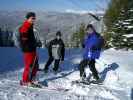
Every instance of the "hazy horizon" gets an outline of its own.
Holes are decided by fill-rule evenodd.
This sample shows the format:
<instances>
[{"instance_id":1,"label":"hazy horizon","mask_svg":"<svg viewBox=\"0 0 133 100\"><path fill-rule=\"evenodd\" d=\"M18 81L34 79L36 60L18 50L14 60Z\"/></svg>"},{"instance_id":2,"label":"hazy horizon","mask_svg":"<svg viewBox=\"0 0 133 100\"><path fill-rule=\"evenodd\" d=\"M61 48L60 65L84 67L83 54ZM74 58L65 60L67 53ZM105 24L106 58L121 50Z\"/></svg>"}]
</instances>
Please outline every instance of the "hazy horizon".
<instances>
[{"instance_id":1,"label":"hazy horizon","mask_svg":"<svg viewBox=\"0 0 133 100\"><path fill-rule=\"evenodd\" d=\"M92 0L94 1L88 0L77 0L79 1L75 0L42 0L44 1L40 0L33 0L35 1L31 0L0 0L0 11L48 11L52 12L53 11L59 12L74 11L78 11L82 12L89 11L98 11L105 10L107 7L110 0L102 0L102 3L101 0Z\"/></svg>"}]
</instances>

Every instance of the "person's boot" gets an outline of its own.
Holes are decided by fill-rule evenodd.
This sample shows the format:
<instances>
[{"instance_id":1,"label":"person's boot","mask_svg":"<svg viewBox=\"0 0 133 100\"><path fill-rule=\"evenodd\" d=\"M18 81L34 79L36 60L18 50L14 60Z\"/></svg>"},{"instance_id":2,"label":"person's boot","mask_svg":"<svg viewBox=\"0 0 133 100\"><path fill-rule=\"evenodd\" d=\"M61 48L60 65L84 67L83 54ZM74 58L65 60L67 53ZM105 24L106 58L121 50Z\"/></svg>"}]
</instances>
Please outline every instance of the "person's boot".
<instances>
[{"instance_id":1,"label":"person's boot","mask_svg":"<svg viewBox=\"0 0 133 100\"><path fill-rule=\"evenodd\" d=\"M48 73L48 69L44 68L44 70L43 70L46 75Z\"/></svg>"},{"instance_id":2,"label":"person's boot","mask_svg":"<svg viewBox=\"0 0 133 100\"><path fill-rule=\"evenodd\" d=\"M37 88L42 88L42 85L38 83L31 82L27 85L30 87Z\"/></svg>"},{"instance_id":3,"label":"person's boot","mask_svg":"<svg viewBox=\"0 0 133 100\"><path fill-rule=\"evenodd\" d=\"M80 82L86 82L87 81L86 77L80 77Z\"/></svg>"},{"instance_id":4,"label":"person's boot","mask_svg":"<svg viewBox=\"0 0 133 100\"><path fill-rule=\"evenodd\" d=\"M86 74L85 73L80 77L80 81L84 82L87 81Z\"/></svg>"},{"instance_id":5,"label":"person's boot","mask_svg":"<svg viewBox=\"0 0 133 100\"><path fill-rule=\"evenodd\" d=\"M40 83L39 82L35 76L33 76L31 82L36 84Z\"/></svg>"},{"instance_id":6,"label":"person's boot","mask_svg":"<svg viewBox=\"0 0 133 100\"><path fill-rule=\"evenodd\" d=\"M28 86L29 84L29 82L25 82L22 80L20 80L20 85L23 86Z\"/></svg>"},{"instance_id":7,"label":"person's boot","mask_svg":"<svg viewBox=\"0 0 133 100\"><path fill-rule=\"evenodd\" d=\"M95 81L100 84L101 82L102 84L103 80L99 78L99 79Z\"/></svg>"},{"instance_id":8,"label":"person's boot","mask_svg":"<svg viewBox=\"0 0 133 100\"><path fill-rule=\"evenodd\" d=\"M56 76L58 72L58 70L54 68L53 68L53 71Z\"/></svg>"},{"instance_id":9,"label":"person's boot","mask_svg":"<svg viewBox=\"0 0 133 100\"><path fill-rule=\"evenodd\" d=\"M100 77L98 76L93 78L95 78L95 83L99 84L103 82L102 79L98 78Z\"/></svg>"}]
</instances>

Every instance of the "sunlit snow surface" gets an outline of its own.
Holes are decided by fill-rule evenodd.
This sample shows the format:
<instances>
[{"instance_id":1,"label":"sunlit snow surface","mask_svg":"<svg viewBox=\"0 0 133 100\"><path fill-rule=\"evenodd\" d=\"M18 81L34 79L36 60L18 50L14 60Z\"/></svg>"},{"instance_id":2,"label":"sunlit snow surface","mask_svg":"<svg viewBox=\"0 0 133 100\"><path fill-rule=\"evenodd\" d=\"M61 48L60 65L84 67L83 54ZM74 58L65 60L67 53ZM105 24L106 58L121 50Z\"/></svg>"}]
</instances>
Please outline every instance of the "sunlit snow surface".
<instances>
[{"instance_id":1,"label":"sunlit snow surface","mask_svg":"<svg viewBox=\"0 0 133 100\"><path fill-rule=\"evenodd\" d=\"M61 72L56 75L52 72L53 63L50 67L50 71L47 75L42 72L38 72L38 73L37 77L40 82L48 86L48 88L59 88L70 89L67 91L55 91L44 89L46 90L40 89L34 89L21 87L19 84L19 80L21 79L21 75L23 71L23 58L22 53L18 50L14 48L0 48L0 96L0 100L132 100L133 94L133 51L127 51L110 49L103 51L100 59L96 61L96 67L99 72L99 74L103 81L103 85L90 85L86 86L76 85L77 84L72 85L71 82L80 78L79 76L78 65L82 59L82 50L80 49L68 49L66 50L66 54L64 62L60 64L60 70ZM43 49L40 49L39 51L38 49L40 69L41 68L43 69L48 57L47 54L47 50ZM87 75L90 75L90 71L87 67L86 70Z\"/></svg>"}]
</instances>

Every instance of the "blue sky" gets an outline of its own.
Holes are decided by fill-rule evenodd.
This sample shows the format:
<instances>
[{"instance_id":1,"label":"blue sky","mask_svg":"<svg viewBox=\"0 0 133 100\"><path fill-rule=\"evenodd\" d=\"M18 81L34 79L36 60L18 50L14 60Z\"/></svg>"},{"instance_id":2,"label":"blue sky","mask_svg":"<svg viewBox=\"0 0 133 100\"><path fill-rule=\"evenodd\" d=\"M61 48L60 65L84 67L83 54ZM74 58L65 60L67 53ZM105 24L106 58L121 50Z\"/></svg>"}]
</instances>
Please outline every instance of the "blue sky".
<instances>
[{"instance_id":1,"label":"blue sky","mask_svg":"<svg viewBox=\"0 0 133 100\"><path fill-rule=\"evenodd\" d=\"M46 11L58 11L63 12L69 9L70 10L93 10L91 11L96 10L102 10L102 8L107 8L107 2L105 2L110 0L0 0L0 10L31 10Z\"/></svg>"}]
</instances>

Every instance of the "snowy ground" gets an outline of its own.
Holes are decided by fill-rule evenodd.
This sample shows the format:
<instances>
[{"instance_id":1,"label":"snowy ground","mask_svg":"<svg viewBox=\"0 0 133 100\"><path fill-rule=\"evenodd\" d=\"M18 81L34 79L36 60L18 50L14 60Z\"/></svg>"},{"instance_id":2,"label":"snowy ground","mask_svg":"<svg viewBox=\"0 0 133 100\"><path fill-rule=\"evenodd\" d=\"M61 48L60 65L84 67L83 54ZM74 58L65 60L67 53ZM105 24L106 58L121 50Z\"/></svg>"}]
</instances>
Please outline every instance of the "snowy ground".
<instances>
[{"instance_id":1,"label":"snowy ground","mask_svg":"<svg viewBox=\"0 0 133 100\"><path fill-rule=\"evenodd\" d=\"M71 85L71 81L79 79L79 72L77 67L79 63L82 58L82 53L80 49L71 49L66 51L66 55L65 60L61 65L61 69L60 67L61 72L56 75L52 73L47 74L47 75L42 72L38 72L38 80L49 87L61 87L67 89L69 89L69 91L63 92L47 90L32 89L21 87L18 83L21 78L21 74L23 70L23 62L22 53L18 50L14 48L0 48L0 96L0 100L133 100L133 51L127 51L110 49L103 52L101 57L97 62L96 67L100 74L100 76L104 81L104 85L99 86L97 85L82 86L76 85ZM43 68L45 63L47 59L47 51L43 49L39 49L38 52L40 58L39 62L40 66L40 68ZM90 71L87 67L86 71L89 76Z\"/></svg>"}]
</instances>

